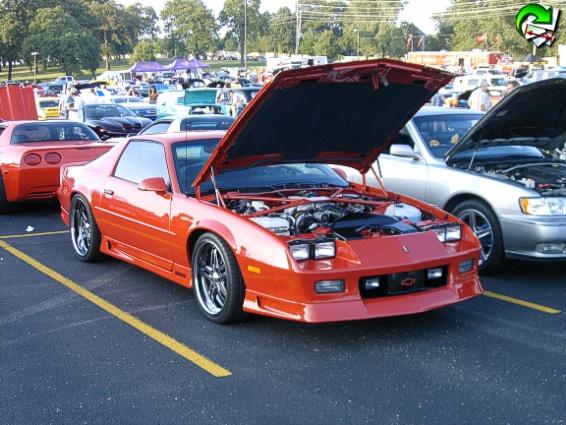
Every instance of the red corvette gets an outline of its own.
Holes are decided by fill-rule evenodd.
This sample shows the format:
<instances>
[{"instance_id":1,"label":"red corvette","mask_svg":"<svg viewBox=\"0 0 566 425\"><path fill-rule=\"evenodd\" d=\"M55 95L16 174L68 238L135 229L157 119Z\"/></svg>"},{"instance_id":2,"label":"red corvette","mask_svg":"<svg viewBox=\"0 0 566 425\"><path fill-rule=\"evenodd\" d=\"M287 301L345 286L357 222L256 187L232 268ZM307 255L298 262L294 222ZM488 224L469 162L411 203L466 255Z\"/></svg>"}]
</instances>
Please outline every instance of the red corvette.
<instances>
[{"instance_id":1,"label":"red corvette","mask_svg":"<svg viewBox=\"0 0 566 425\"><path fill-rule=\"evenodd\" d=\"M281 73L256 96L229 131L140 136L125 141L107 154L85 166L66 166L62 171L62 185L58 193L64 222L69 225L73 248L80 261L93 261L105 253L146 269L194 290L198 305L207 318L220 323L238 320L244 311L305 322L344 321L423 312L477 296L483 291L476 271L480 247L472 231L454 217L427 204L382 189L347 183L325 163L348 165L364 173L387 146L391 138L429 97L452 77L448 73L391 60L372 61L329 65Z\"/></svg>"},{"instance_id":2,"label":"red corvette","mask_svg":"<svg viewBox=\"0 0 566 425\"><path fill-rule=\"evenodd\" d=\"M0 213L8 211L11 203L27 200L43 200L55 198L59 182L61 165L70 163L90 161L98 157L109 150L113 145L101 142L97 135L87 126L81 123L66 121L12 121L0 123Z\"/></svg>"}]
</instances>

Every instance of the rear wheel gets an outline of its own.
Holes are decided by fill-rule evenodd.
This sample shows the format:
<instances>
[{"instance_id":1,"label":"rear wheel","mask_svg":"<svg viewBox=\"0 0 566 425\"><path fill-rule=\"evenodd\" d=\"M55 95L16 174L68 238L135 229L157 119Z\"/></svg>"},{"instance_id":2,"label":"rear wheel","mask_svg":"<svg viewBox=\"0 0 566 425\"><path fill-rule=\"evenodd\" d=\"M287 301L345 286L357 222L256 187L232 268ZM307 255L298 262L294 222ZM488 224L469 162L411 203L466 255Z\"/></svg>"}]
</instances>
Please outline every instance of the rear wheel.
<instances>
[{"instance_id":1,"label":"rear wheel","mask_svg":"<svg viewBox=\"0 0 566 425\"><path fill-rule=\"evenodd\" d=\"M8 202L7 200L7 196L5 190L5 188L2 177L0 175L0 214L4 214L10 212L14 209L14 205Z\"/></svg>"},{"instance_id":2,"label":"rear wheel","mask_svg":"<svg viewBox=\"0 0 566 425\"><path fill-rule=\"evenodd\" d=\"M479 264L479 271L485 274L492 273L503 267L505 260L502 234L498 219L490 208L485 202L474 199L460 202L451 212L469 226L478 238L481 245L481 254Z\"/></svg>"},{"instance_id":3,"label":"rear wheel","mask_svg":"<svg viewBox=\"0 0 566 425\"><path fill-rule=\"evenodd\" d=\"M100 251L101 236L93 215L91 211L87 200L82 195L78 195L73 198L71 207L70 218L70 230L73 248L76 256L83 262L92 262L100 260L104 257Z\"/></svg>"},{"instance_id":4,"label":"rear wheel","mask_svg":"<svg viewBox=\"0 0 566 425\"><path fill-rule=\"evenodd\" d=\"M205 316L210 320L219 323L227 323L239 320L243 317L244 284L238 264L229 246L219 237L211 233L204 233L197 241L193 249L192 262L192 282L198 305Z\"/></svg>"}]
</instances>

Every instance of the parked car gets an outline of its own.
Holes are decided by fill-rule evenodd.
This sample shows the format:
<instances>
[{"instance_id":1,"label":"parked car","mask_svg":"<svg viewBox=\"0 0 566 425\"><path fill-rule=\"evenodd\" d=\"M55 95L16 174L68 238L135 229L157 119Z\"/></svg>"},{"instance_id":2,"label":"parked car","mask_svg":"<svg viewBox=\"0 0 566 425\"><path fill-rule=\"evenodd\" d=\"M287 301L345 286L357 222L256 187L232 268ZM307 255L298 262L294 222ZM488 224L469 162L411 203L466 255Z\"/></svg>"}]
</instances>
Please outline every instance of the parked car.
<instances>
[{"instance_id":1,"label":"parked car","mask_svg":"<svg viewBox=\"0 0 566 425\"><path fill-rule=\"evenodd\" d=\"M157 111L159 117L174 116L183 116L196 113L207 114L228 114L228 110L226 106L217 104L216 100L217 90L209 88L199 88L197 89L177 90L160 93L157 99Z\"/></svg>"},{"instance_id":2,"label":"parked car","mask_svg":"<svg viewBox=\"0 0 566 425\"><path fill-rule=\"evenodd\" d=\"M59 118L60 114L59 105L59 97L36 97L36 104L38 115L38 120L43 120L53 118Z\"/></svg>"},{"instance_id":3,"label":"parked car","mask_svg":"<svg viewBox=\"0 0 566 425\"><path fill-rule=\"evenodd\" d=\"M124 106L133 111L140 116L154 121L157 117L157 109L156 105L151 104L147 102L143 99L139 97L133 96L110 96L109 99L110 102Z\"/></svg>"},{"instance_id":4,"label":"parked car","mask_svg":"<svg viewBox=\"0 0 566 425\"><path fill-rule=\"evenodd\" d=\"M191 131L228 130L234 121L233 117L222 115L197 114L176 118L172 117L160 118L140 131L137 136L144 135Z\"/></svg>"},{"instance_id":5,"label":"parked car","mask_svg":"<svg viewBox=\"0 0 566 425\"><path fill-rule=\"evenodd\" d=\"M84 106L86 124L94 130L99 136L103 140L113 137L127 136L129 134L137 132L152 122L150 119L139 116L129 109L117 104L111 104L97 103L95 104L88 104Z\"/></svg>"},{"instance_id":6,"label":"parked car","mask_svg":"<svg viewBox=\"0 0 566 425\"><path fill-rule=\"evenodd\" d=\"M99 138L89 127L82 123L58 120L59 121L19 121L1 122L0 127L0 213L4 213L10 210L14 203L22 201L45 200L54 198L56 190L59 185L59 167L64 164L88 161L96 158L109 150L113 146L101 142Z\"/></svg>"},{"instance_id":7,"label":"parked car","mask_svg":"<svg viewBox=\"0 0 566 425\"><path fill-rule=\"evenodd\" d=\"M482 244L481 271L490 272L497 270L507 258L549 261L566 260L566 148L563 136L566 130L566 79L553 79L519 87L484 116L478 112L428 107L423 109L406 125L390 148L389 153L380 156L379 165L384 183L387 188L439 206L457 216L472 228Z\"/></svg>"},{"instance_id":8,"label":"parked car","mask_svg":"<svg viewBox=\"0 0 566 425\"><path fill-rule=\"evenodd\" d=\"M62 172L59 194L62 218L70 228L70 241L77 258L86 262L107 254L152 271L181 285L194 288L198 307L209 320L222 323L240 319L244 311L291 320L314 322L354 320L422 312L474 297L482 292L476 266L481 246L472 231L452 216L425 203L387 191L348 183L324 163L335 162L365 171L387 145L394 134L450 76L445 72L387 59L312 67L278 74L266 90L262 91L227 132L192 132L135 137L119 145L103 157L85 166L67 166Z\"/></svg>"}]
</instances>

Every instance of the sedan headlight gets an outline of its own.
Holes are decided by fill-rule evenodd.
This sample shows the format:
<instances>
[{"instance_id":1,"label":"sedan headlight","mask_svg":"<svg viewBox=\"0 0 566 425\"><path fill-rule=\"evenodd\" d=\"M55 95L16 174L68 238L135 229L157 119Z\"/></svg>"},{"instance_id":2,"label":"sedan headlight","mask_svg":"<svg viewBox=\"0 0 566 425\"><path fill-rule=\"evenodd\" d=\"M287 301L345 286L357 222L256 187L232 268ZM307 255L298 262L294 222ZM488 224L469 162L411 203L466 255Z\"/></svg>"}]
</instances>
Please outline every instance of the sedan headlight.
<instances>
[{"instance_id":1,"label":"sedan headlight","mask_svg":"<svg viewBox=\"0 0 566 425\"><path fill-rule=\"evenodd\" d=\"M549 197L545 198L520 198L520 205L521 209L524 214L532 215L545 216L566 215L566 198L556 197Z\"/></svg>"},{"instance_id":2,"label":"sedan headlight","mask_svg":"<svg viewBox=\"0 0 566 425\"><path fill-rule=\"evenodd\" d=\"M301 240L297 240L289 242L289 248L292 255L296 260L300 261L310 259L323 259L335 257L336 249L335 241L326 239L316 239L307 241Z\"/></svg>"},{"instance_id":3,"label":"sedan headlight","mask_svg":"<svg viewBox=\"0 0 566 425\"><path fill-rule=\"evenodd\" d=\"M441 242L453 242L461 240L461 228L460 224L456 223L446 223L448 224L433 225L423 229L433 231Z\"/></svg>"}]
</instances>

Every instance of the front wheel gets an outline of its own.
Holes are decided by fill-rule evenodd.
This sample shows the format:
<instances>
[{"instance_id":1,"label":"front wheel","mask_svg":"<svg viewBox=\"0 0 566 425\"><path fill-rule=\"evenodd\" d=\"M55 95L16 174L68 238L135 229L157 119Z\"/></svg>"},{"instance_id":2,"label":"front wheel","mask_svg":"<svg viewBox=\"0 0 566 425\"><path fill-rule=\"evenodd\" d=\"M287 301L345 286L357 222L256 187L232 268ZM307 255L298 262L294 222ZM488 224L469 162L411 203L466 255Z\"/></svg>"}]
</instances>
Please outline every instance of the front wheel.
<instances>
[{"instance_id":1,"label":"front wheel","mask_svg":"<svg viewBox=\"0 0 566 425\"><path fill-rule=\"evenodd\" d=\"M503 267L505 261L503 241L501 230L498 220L491 208L485 202L478 200L472 199L459 203L452 211L453 214L469 226L478 238L481 245L481 254L479 262L479 271L484 274L492 273Z\"/></svg>"},{"instance_id":2,"label":"front wheel","mask_svg":"<svg viewBox=\"0 0 566 425\"><path fill-rule=\"evenodd\" d=\"M239 320L244 316L242 309L244 297L244 282L234 255L228 245L219 237L211 233L204 233L197 241L193 249L192 262L192 282L198 305L205 316L210 320L219 323L227 323Z\"/></svg>"},{"instance_id":3,"label":"front wheel","mask_svg":"<svg viewBox=\"0 0 566 425\"><path fill-rule=\"evenodd\" d=\"M75 254L82 262L93 262L102 259L103 255L100 251L101 235L90 208L87 200L82 195L76 195L72 201L70 215L70 231L73 248Z\"/></svg>"}]
</instances>

